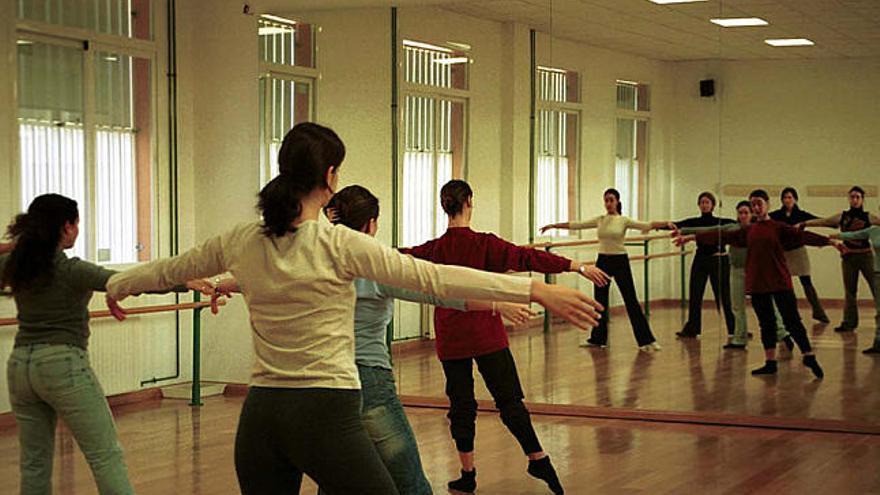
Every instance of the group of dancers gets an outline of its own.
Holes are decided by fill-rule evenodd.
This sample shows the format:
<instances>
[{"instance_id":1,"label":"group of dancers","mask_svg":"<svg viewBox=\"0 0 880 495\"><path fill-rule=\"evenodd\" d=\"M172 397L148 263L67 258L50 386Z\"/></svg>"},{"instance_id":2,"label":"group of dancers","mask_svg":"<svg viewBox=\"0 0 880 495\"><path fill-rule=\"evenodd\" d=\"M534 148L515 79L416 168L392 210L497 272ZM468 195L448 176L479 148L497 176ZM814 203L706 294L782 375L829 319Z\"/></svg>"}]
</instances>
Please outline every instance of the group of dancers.
<instances>
[{"instance_id":1,"label":"group of dancers","mask_svg":"<svg viewBox=\"0 0 880 495\"><path fill-rule=\"evenodd\" d=\"M37 197L8 228L9 244L0 247L0 279L15 299L20 324L7 370L10 400L19 429L21 494L50 493L56 419L63 418L87 459L101 494L134 493L107 402L88 360L88 304L93 291L104 291L112 315L124 320L123 298L144 293L194 289L218 297L240 292L249 309L255 360L235 439L234 464L242 494L297 494L305 473L327 494L431 494L414 435L397 394L384 329L391 320L394 298L435 305L436 350L445 375L451 433L461 464L461 475L448 483L449 490L471 494L476 488L474 362L494 400L502 421L523 448L528 474L544 482L555 495L565 490L533 427L501 316L520 323L532 316L528 303L536 302L580 328L592 330L589 345L607 346L608 289L613 278L623 295L638 344L643 351L661 350L638 303L623 241L626 231L672 228L677 243L697 241L699 252L692 268L692 295L700 298L709 280L732 329L731 346L745 346L745 293L751 294L768 360L756 373L775 373L776 306L787 333L804 354L804 363L821 379L822 373L797 312L786 253L807 245L837 244L835 240L769 219L767 194L759 190L738 206L739 224L712 217L715 200L708 192L700 196L701 217L680 222L639 222L622 216L619 192L610 189L604 196L606 214L590 221L551 225L545 228L597 228L600 244L597 266L513 244L491 234L470 229L475 194L468 183L455 179L442 187L439 200L450 221L443 236L419 246L394 251L375 240L380 218L378 199L363 186L336 189L346 147L333 130L313 123L298 124L286 135L278 155L280 173L259 193L260 220L239 225L178 256L116 272L63 254L78 240L77 202L54 193ZM869 242L880 248L880 227L865 228L873 219L862 214L860 202L838 218L850 257ZM595 300L574 289L504 274L509 271L575 272L595 283ZM699 312L692 301L689 321L680 334L688 338L700 333ZM860 273L861 261L845 262L845 273ZM858 316L848 315L843 328L854 328ZM739 254L719 257L727 243ZM827 226L835 219L808 219Z\"/></svg>"}]
</instances>

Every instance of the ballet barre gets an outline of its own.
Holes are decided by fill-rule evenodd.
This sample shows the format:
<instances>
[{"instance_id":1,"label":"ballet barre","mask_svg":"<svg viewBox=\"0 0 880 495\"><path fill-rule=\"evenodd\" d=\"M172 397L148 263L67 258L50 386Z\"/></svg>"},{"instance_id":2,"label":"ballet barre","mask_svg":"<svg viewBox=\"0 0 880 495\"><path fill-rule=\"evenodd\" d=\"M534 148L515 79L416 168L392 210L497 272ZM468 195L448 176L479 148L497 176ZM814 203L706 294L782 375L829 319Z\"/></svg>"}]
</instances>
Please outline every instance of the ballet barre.
<instances>
[{"instance_id":1,"label":"ballet barre","mask_svg":"<svg viewBox=\"0 0 880 495\"><path fill-rule=\"evenodd\" d=\"M655 234L641 236L629 237L624 240L624 246L642 247L643 254L628 257L630 261L644 261L643 270L644 295L643 302L645 316L650 316L649 266L650 260L672 257L679 257L681 261L680 266L680 279L681 283L680 296L680 303L682 308L686 308L686 294L685 257L693 252L685 249L683 245L679 251L673 251L661 253L651 254L649 247L650 242L662 239L671 239L670 234ZM543 249L548 253L555 249L597 245L600 241L596 239L582 240L555 242L547 242L531 244L524 246L539 249ZM543 321L544 332L550 332L552 316L545 309ZM545 274L545 283L552 283L552 274ZM584 262L589 265L595 265L596 261Z\"/></svg>"},{"instance_id":2,"label":"ballet barre","mask_svg":"<svg viewBox=\"0 0 880 495\"><path fill-rule=\"evenodd\" d=\"M193 291L193 301L186 303L155 305L130 308L125 310L126 316L143 315L189 310L193 310L193 331L192 371L193 377L190 402L191 406L203 406L201 399L200 374L201 370L200 356L201 338L201 311L212 306L211 301L201 301L201 294L197 291ZM91 319L100 319L109 318L113 316L109 310L101 310L88 313ZM0 327L19 325L18 320L14 318L1 318ZM219 306L225 306L228 302L221 298L215 303Z\"/></svg>"}]
</instances>

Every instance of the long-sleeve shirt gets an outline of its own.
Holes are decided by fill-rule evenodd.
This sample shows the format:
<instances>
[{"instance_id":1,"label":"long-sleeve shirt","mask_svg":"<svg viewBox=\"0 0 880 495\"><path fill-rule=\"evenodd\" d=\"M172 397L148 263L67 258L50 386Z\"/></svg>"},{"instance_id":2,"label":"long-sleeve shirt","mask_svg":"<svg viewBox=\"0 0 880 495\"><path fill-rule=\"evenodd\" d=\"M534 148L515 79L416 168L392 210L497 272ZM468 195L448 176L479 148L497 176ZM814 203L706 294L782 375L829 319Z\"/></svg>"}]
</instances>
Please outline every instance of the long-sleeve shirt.
<instances>
[{"instance_id":1,"label":"long-sleeve shirt","mask_svg":"<svg viewBox=\"0 0 880 495\"><path fill-rule=\"evenodd\" d=\"M626 254L625 239L626 231L630 229L635 229L643 231L647 231L651 229L651 223L638 221L622 215L610 215L606 214L584 221L570 222L569 227L572 230L579 230L593 228L597 228L597 237L599 241L599 246L598 250L599 254L611 255Z\"/></svg>"},{"instance_id":2,"label":"long-sleeve shirt","mask_svg":"<svg viewBox=\"0 0 880 495\"><path fill-rule=\"evenodd\" d=\"M355 360L358 365L391 369L391 362L386 340L386 328L393 318L394 300L398 299L413 302L429 304L440 307L446 307L465 312L467 308L465 300L446 300L427 294L391 286L364 279L355 279L355 285L357 298L354 315L354 327L356 347L355 352Z\"/></svg>"},{"instance_id":3,"label":"long-sleeve shirt","mask_svg":"<svg viewBox=\"0 0 880 495\"><path fill-rule=\"evenodd\" d=\"M368 236L341 225L333 226L315 221L304 221L295 231L281 237L266 237L257 222L242 224L176 257L151 262L113 276L108 283L108 294L116 299L145 290L171 286L189 280L231 272L237 280L249 309L255 356L251 385L261 387L357 389L360 385L354 358L354 334L355 278L365 278L446 298L501 300L524 303L530 300L531 279L487 273L461 267L435 265L398 253Z\"/></svg>"},{"instance_id":4,"label":"long-sleeve shirt","mask_svg":"<svg viewBox=\"0 0 880 495\"><path fill-rule=\"evenodd\" d=\"M706 232L697 234L696 241L719 241L723 244L747 248L746 269L746 293L751 294L761 294L792 290L791 276L785 260L784 252L788 246L799 245L825 246L830 243L829 238L810 232L802 231L783 223L772 220L756 222L745 228L715 232Z\"/></svg>"},{"instance_id":5,"label":"long-sleeve shirt","mask_svg":"<svg viewBox=\"0 0 880 495\"><path fill-rule=\"evenodd\" d=\"M450 228L440 237L417 247L401 250L416 257L437 263L466 266L492 272L523 271L534 271L544 273L561 273L570 269L571 260L542 251L520 247L503 240L490 233L478 233L466 227ZM494 315L489 311L459 311L438 307L434 313L436 339L434 343L440 360L461 359L485 355L508 347L508 339L500 316Z\"/></svg>"},{"instance_id":6,"label":"long-sleeve shirt","mask_svg":"<svg viewBox=\"0 0 880 495\"><path fill-rule=\"evenodd\" d=\"M774 211L769 214L771 219L790 225L795 225L812 220L817 219L818 217L801 209L795 204L791 211L786 210L784 207ZM799 248L804 246L797 246L793 249Z\"/></svg>"},{"instance_id":7,"label":"long-sleeve shirt","mask_svg":"<svg viewBox=\"0 0 880 495\"><path fill-rule=\"evenodd\" d=\"M723 226L738 223L731 219L716 217L711 213L705 213L698 217L694 217L672 223L678 228ZM719 238L708 236L703 236L703 240L698 240L697 245L696 256L708 256L722 254L726 251L723 244L719 242Z\"/></svg>"},{"instance_id":8,"label":"long-sleeve shirt","mask_svg":"<svg viewBox=\"0 0 880 495\"><path fill-rule=\"evenodd\" d=\"M848 241L865 240L869 241L873 247L874 255L874 271L880 273L880 227L873 225L868 228L856 231L847 232L843 232L839 234L840 239Z\"/></svg>"},{"instance_id":9,"label":"long-sleeve shirt","mask_svg":"<svg viewBox=\"0 0 880 495\"><path fill-rule=\"evenodd\" d=\"M680 232L685 235L694 235L706 232L713 232L717 234L720 231L731 231L738 230L742 228L741 224L737 223L727 224L710 227L685 227L680 229ZM741 269L745 269L747 256L747 247L730 246L728 256L731 267Z\"/></svg>"},{"instance_id":10,"label":"long-sleeve shirt","mask_svg":"<svg viewBox=\"0 0 880 495\"><path fill-rule=\"evenodd\" d=\"M13 292L19 324L15 339L15 346L34 344L67 344L87 349L90 334L88 305L94 291L104 291L108 280L115 272L77 258L69 258L62 252L58 252L55 257L52 278L47 282L36 282L29 289L18 290ZM0 274L4 271L9 255L0 255Z\"/></svg>"},{"instance_id":11,"label":"long-sleeve shirt","mask_svg":"<svg viewBox=\"0 0 880 495\"><path fill-rule=\"evenodd\" d=\"M814 226L835 227L840 229L841 233L860 230L868 227L872 224L880 224L880 217L867 212L862 208L851 208L830 217L815 219L807 222L807 225ZM849 250L854 253L866 253L870 252L870 243L866 240L851 240L843 242Z\"/></svg>"}]
</instances>

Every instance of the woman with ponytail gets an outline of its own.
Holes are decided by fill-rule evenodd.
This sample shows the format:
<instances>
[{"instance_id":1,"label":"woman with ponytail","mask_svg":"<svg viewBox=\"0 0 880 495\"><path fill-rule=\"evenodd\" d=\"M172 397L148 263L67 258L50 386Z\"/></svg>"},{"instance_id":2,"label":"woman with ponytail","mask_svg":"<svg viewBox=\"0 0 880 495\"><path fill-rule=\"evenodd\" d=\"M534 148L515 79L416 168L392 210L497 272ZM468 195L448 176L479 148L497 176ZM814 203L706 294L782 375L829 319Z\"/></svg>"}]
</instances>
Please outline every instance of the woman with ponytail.
<instances>
[{"instance_id":1,"label":"woman with ponytail","mask_svg":"<svg viewBox=\"0 0 880 495\"><path fill-rule=\"evenodd\" d=\"M73 247L77 239L79 218L76 201L56 194L45 194L34 199L26 213L18 215L6 232L14 247L10 254L0 255L0 271L3 287L11 288L18 312L19 327L7 366L9 397L19 430L21 494L38 494L51 493L56 422L59 417L68 425L91 468L99 494L133 494L109 407L102 389L89 363L87 347L90 332L88 306L93 291L105 291L107 281L114 272L76 258L68 258L63 251Z\"/></svg>"},{"instance_id":2,"label":"woman with ponytail","mask_svg":"<svg viewBox=\"0 0 880 495\"><path fill-rule=\"evenodd\" d=\"M595 266L602 270L616 282L624 301L637 343L641 351L657 351L661 349L654 336L637 298L629 260L625 246L625 236L628 229L635 229L646 232L658 224L637 221L622 215L622 208L620 200L620 194L616 189L610 188L603 193L606 214L581 222L570 222L551 224L541 228L542 233L550 229L561 229L576 230L596 228L599 242L599 255ZM594 291L597 302L606 308L597 326L593 328L591 335L585 345L605 348L608 341L607 319L610 285L596 285Z\"/></svg>"},{"instance_id":3,"label":"woman with ponytail","mask_svg":"<svg viewBox=\"0 0 880 495\"><path fill-rule=\"evenodd\" d=\"M335 189L346 148L333 130L313 123L298 124L286 135L279 153L280 175L267 184L258 196L262 220L242 224L176 257L146 264L110 278L109 294L115 301L141 291L230 272L236 280L218 283L220 292L239 286L249 309L256 357L248 394L242 409L235 443L235 465L242 494L298 493L304 473L330 494L386 495L399 493L361 422L360 382L354 356L354 321L355 279L363 278L445 298L471 298L522 303L537 301L583 328L596 323L596 303L576 291L516 277L484 273L467 268L435 265L395 252L369 236L341 225L333 226L317 220Z\"/></svg>"}]
</instances>

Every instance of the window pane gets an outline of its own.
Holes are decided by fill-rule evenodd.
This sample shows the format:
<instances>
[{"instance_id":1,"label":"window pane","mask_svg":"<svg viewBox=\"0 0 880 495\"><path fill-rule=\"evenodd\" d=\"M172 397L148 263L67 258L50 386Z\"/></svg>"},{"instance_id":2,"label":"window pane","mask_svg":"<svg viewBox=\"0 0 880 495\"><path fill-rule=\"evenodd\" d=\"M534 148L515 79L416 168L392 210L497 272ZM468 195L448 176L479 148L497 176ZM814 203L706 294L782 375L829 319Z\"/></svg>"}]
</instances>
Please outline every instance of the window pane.
<instances>
[{"instance_id":1,"label":"window pane","mask_svg":"<svg viewBox=\"0 0 880 495\"><path fill-rule=\"evenodd\" d=\"M88 213L85 166L85 143L83 125L83 52L78 49L22 40L18 40L18 114L20 150L21 207L24 211L36 196L47 193L62 194L79 202L81 239L70 253L84 258L87 251L88 222L84 221Z\"/></svg>"},{"instance_id":2,"label":"window pane","mask_svg":"<svg viewBox=\"0 0 880 495\"><path fill-rule=\"evenodd\" d=\"M576 103L580 102L579 76L577 72L562 69L547 67L538 67L537 72L538 99L542 101L565 103L563 102Z\"/></svg>"},{"instance_id":3,"label":"window pane","mask_svg":"<svg viewBox=\"0 0 880 495\"><path fill-rule=\"evenodd\" d=\"M406 39L403 43L404 53L404 76L406 82L416 84L445 88L459 89L466 90L468 86L468 68L470 60L465 52Z\"/></svg>"},{"instance_id":4,"label":"window pane","mask_svg":"<svg viewBox=\"0 0 880 495\"><path fill-rule=\"evenodd\" d=\"M312 120L312 85L308 82L267 76L261 81L260 92L262 130L261 171L261 184L266 184L278 174L278 167L277 156L285 135L294 125Z\"/></svg>"},{"instance_id":5,"label":"window pane","mask_svg":"<svg viewBox=\"0 0 880 495\"><path fill-rule=\"evenodd\" d=\"M617 81L617 109L640 111L650 111L650 90L649 85L628 81Z\"/></svg>"},{"instance_id":6,"label":"window pane","mask_svg":"<svg viewBox=\"0 0 880 495\"><path fill-rule=\"evenodd\" d=\"M577 209L578 120L576 113L541 110L538 114L536 138L537 146L535 216L536 230L542 226L553 223L566 222L576 217ZM542 235L554 236L565 235L566 231L552 229Z\"/></svg>"},{"instance_id":7,"label":"window pane","mask_svg":"<svg viewBox=\"0 0 880 495\"><path fill-rule=\"evenodd\" d=\"M22 0L17 2L18 18L43 22L69 27L81 28L101 33L141 39L152 39L152 33L150 0L61 0L50 1Z\"/></svg>"},{"instance_id":8,"label":"window pane","mask_svg":"<svg viewBox=\"0 0 880 495\"><path fill-rule=\"evenodd\" d=\"M152 224L152 175L153 171L150 69L150 61L121 54L98 52L95 61L95 98L96 120L95 137L96 261L111 263L126 263L149 260L151 256Z\"/></svg>"},{"instance_id":9,"label":"window pane","mask_svg":"<svg viewBox=\"0 0 880 495\"><path fill-rule=\"evenodd\" d=\"M642 191L646 190L646 179L645 162L647 137L646 132L647 126L646 122L633 119L617 119L617 142L615 170L615 186L620 192L624 210L624 214L635 218L642 215Z\"/></svg>"},{"instance_id":10,"label":"window pane","mask_svg":"<svg viewBox=\"0 0 880 495\"><path fill-rule=\"evenodd\" d=\"M315 68L314 29L312 25L289 20L275 16L262 16L258 21L258 30L260 57L263 62L276 64Z\"/></svg>"}]
</instances>

